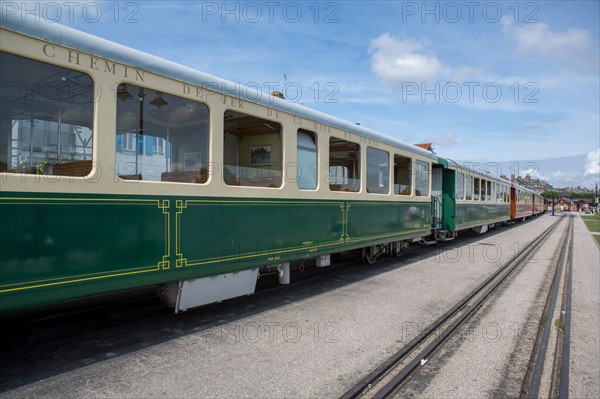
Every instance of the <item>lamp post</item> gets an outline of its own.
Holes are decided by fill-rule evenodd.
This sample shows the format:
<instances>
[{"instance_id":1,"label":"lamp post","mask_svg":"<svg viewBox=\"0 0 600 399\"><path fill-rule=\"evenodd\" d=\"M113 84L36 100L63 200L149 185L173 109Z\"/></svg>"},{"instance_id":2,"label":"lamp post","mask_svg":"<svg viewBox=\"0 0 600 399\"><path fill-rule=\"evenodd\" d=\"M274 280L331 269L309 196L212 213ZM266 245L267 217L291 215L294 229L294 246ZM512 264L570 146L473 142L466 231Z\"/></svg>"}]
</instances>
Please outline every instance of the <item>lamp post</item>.
<instances>
[{"instance_id":1,"label":"lamp post","mask_svg":"<svg viewBox=\"0 0 600 399\"><path fill-rule=\"evenodd\" d=\"M596 212L597 213L598 213L599 207L598 190L598 184L595 185L594 194L594 201Z\"/></svg>"}]
</instances>

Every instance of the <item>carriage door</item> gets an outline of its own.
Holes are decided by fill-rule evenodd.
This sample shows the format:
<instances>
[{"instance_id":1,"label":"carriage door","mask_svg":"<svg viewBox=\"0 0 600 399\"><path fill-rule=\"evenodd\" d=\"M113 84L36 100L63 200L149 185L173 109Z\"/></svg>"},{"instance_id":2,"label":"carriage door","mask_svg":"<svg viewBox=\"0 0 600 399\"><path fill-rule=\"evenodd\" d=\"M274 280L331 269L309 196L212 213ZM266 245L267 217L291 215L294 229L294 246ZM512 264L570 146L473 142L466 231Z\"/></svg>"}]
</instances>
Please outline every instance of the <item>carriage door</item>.
<instances>
[{"instance_id":1,"label":"carriage door","mask_svg":"<svg viewBox=\"0 0 600 399\"><path fill-rule=\"evenodd\" d=\"M456 170L444 168L443 171L443 178L442 182L443 198L442 200L443 204L443 218L444 230L451 232L455 231L456 200Z\"/></svg>"},{"instance_id":2,"label":"carriage door","mask_svg":"<svg viewBox=\"0 0 600 399\"><path fill-rule=\"evenodd\" d=\"M433 226L434 230L438 231L443 230L443 223L442 202L443 166L434 164L432 171L432 190L431 195L432 199L433 219Z\"/></svg>"}]
</instances>

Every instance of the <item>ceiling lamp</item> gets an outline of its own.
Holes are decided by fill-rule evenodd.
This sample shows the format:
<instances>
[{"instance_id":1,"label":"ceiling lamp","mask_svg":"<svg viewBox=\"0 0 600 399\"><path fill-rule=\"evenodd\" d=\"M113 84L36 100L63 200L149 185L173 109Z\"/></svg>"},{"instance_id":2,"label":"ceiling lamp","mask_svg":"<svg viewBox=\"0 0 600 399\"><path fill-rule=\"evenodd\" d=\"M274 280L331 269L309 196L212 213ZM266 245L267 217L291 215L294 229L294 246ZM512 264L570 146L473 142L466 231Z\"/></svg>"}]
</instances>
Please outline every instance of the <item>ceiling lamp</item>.
<instances>
[{"instance_id":1,"label":"ceiling lamp","mask_svg":"<svg viewBox=\"0 0 600 399\"><path fill-rule=\"evenodd\" d=\"M161 92L155 91L155 96L151 102L150 100L150 103L160 109L162 107L168 105L168 102L164 100L164 99Z\"/></svg>"}]
</instances>

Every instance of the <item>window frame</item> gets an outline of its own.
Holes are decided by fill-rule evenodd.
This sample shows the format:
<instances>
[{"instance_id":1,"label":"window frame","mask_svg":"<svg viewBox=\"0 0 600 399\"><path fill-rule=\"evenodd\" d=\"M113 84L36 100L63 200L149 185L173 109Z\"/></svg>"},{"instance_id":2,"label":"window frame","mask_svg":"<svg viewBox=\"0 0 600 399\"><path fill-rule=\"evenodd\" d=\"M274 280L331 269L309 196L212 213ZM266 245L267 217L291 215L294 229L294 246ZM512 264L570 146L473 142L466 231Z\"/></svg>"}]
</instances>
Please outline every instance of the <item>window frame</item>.
<instances>
[{"instance_id":1,"label":"window frame","mask_svg":"<svg viewBox=\"0 0 600 399\"><path fill-rule=\"evenodd\" d=\"M414 193L416 197L423 197L425 198L431 196L431 172L432 168L431 166L431 162L425 161L419 159L415 159L415 165L414 163L415 171L415 186ZM427 179L427 185L426 183L427 193L424 195L420 193L417 193L419 187L418 183L420 179L424 175L425 175ZM423 173L419 165L427 165L427 172Z\"/></svg>"},{"instance_id":2,"label":"window frame","mask_svg":"<svg viewBox=\"0 0 600 399\"><path fill-rule=\"evenodd\" d=\"M97 158L98 133L95 129L97 114L95 103L98 87L92 74L82 70L18 54L3 49L0 50L3 70L1 82L3 87L6 83L20 86L20 90L3 90L2 97L9 103L15 103L14 111L3 109L2 120L7 122L8 128L0 133L1 140L6 140L6 147L0 157L0 173L37 174L55 176L86 177L93 171ZM19 116L19 105L27 111Z\"/></svg>"},{"instance_id":3,"label":"window frame","mask_svg":"<svg viewBox=\"0 0 600 399\"><path fill-rule=\"evenodd\" d=\"M414 168L414 159L408 156L402 154L394 153L394 158L392 167L393 171L393 176L391 176L393 185L393 189L394 195L404 196L407 197L414 196L414 189L415 183L414 179L415 175L413 172ZM406 164L406 175L408 179L409 184L397 184L398 178L397 157L408 161ZM408 194L401 194L406 188L402 189L402 186L408 186ZM396 192L396 186L398 186L398 192Z\"/></svg>"},{"instance_id":4,"label":"window frame","mask_svg":"<svg viewBox=\"0 0 600 399\"><path fill-rule=\"evenodd\" d=\"M318 137L317 133L313 131L305 129L299 128L296 132L296 156L297 168L296 166L297 173L301 173L299 155L301 150L308 152L314 152L315 158L315 175L314 188L300 187L300 182L301 177L297 175L296 187L300 190L307 191L315 191L319 189L319 174L320 170L319 165L319 158ZM298 138L300 134L308 135L312 137L314 144L314 150L304 147L300 147Z\"/></svg>"},{"instance_id":5,"label":"window frame","mask_svg":"<svg viewBox=\"0 0 600 399\"><path fill-rule=\"evenodd\" d=\"M115 146L116 164L115 174L122 180L138 180L143 182L208 184L208 170L210 166L211 147L211 111L207 103L176 94L169 93L148 85L126 82L122 82L118 85L115 107L115 134L118 142L120 136L120 146ZM135 154L135 159L128 160L131 154ZM129 122L128 119L135 119L135 123ZM180 109L185 109L183 117ZM135 108L135 115L130 115Z\"/></svg>"},{"instance_id":6,"label":"window frame","mask_svg":"<svg viewBox=\"0 0 600 399\"><path fill-rule=\"evenodd\" d=\"M386 195L390 195L390 154L388 151L373 147L367 145L366 152L366 192L370 194ZM378 155L382 155L385 154L386 163L385 166L385 174L382 176L380 175L381 171L381 164L377 169L377 181L378 179L377 187L372 191L370 184L370 173L372 172L370 169L371 166L369 162L370 160L370 153L377 152L382 153ZM379 182L383 182L383 186L379 186ZM381 190L377 189L381 188Z\"/></svg>"},{"instance_id":7,"label":"window frame","mask_svg":"<svg viewBox=\"0 0 600 399\"><path fill-rule=\"evenodd\" d=\"M362 149L360 143L350 141L333 135L329 137L328 148L328 168L327 183L331 192L338 192L359 193L362 189L362 176L361 153ZM353 153L356 155L356 159L346 158L335 158L336 161L339 160L351 159L351 163L353 167L352 173L347 173L351 171L347 166L331 162L334 160L333 155L331 155L341 151L331 151L332 145L341 143L343 142L348 143L350 150L347 155ZM340 177L345 180L348 179L352 179L354 183L339 183L340 176L338 176L338 171L335 172L335 180L332 184L332 168L346 168L338 170L347 171Z\"/></svg>"},{"instance_id":8,"label":"window frame","mask_svg":"<svg viewBox=\"0 0 600 399\"><path fill-rule=\"evenodd\" d=\"M456 200L463 200L465 196L465 173L457 171L456 170L455 185L455 196ZM458 192L459 194L459 179L461 182L460 186L461 190L460 189L461 194L459 198ZM463 177L460 179L458 178L459 175Z\"/></svg>"}]
</instances>

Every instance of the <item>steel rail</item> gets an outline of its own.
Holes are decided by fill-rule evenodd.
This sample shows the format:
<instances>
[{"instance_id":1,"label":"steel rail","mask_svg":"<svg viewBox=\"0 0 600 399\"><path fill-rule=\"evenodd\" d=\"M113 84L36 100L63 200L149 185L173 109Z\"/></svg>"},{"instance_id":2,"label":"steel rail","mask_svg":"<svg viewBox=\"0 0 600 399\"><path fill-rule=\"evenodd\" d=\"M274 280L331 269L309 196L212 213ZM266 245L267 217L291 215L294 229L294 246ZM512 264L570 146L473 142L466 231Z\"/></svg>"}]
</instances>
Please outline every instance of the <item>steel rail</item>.
<instances>
[{"instance_id":1,"label":"steel rail","mask_svg":"<svg viewBox=\"0 0 600 399\"><path fill-rule=\"evenodd\" d=\"M572 216L569 216L569 222L565 236L566 240L563 241L560 252L552 285L549 294L549 299L542 315L540 327L538 334L538 343L536 344L537 350L534 350L528 371L525 378L521 396L526 396L531 399L539 398L539 394L548 344L552 327L553 317L555 310L562 278L562 273L565 267L567 261L567 257L571 244L573 221ZM532 376L528 387L527 388L528 375Z\"/></svg>"},{"instance_id":2,"label":"steel rail","mask_svg":"<svg viewBox=\"0 0 600 399\"><path fill-rule=\"evenodd\" d=\"M570 359L571 312L572 306L572 282L574 246L574 227L571 231L570 247L568 267L567 286L566 285L567 297L565 309L564 330L560 373L559 398L568 398L569 394L569 381Z\"/></svg>"},{"instance_id":3,"label":"steel rail","mask_svg":"<svg viewBox=\"0 0 600 399\"><path fill-rule=\"evenodd\" d=\"M507 262L448 311L431 324L421 333L357 383L342 395L339 399L351 399L359 397L375 383L397 366L400 362L431 337L438 330L451 319L457 316L459 312L465 308L470 301L479 294L504 272L506 273L482 295L476 303L472 305L441 334L430 344L379 391L375 394L374 398L381 398L389 395L421 364L421 360L436 349L459 325L463 323L500 284L535 249L552 233L563 219L560 218L534 240L524 247Z\"/></svg>"}]
</instances>

